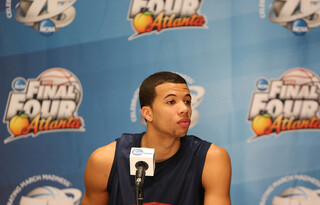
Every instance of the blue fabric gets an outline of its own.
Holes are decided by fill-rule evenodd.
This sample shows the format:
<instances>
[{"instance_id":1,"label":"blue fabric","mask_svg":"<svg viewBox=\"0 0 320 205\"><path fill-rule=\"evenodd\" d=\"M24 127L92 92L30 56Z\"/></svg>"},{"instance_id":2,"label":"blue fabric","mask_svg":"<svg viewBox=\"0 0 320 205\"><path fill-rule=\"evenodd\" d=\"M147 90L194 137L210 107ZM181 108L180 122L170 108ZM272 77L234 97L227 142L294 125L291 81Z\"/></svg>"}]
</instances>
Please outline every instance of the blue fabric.
<instances>
[{"instance_id":1,"label":"blue fabric","mask_svg":"<svg viewBox=\"0 0 320 205\"><path fill-rule=\"evenodd\" d=\"M161 203L173 205L194 205L203 204L204 196L204 190L202 186L202 172L207 152L211 144L208 142L194 136L186 136L181 139L181 145L177 153L170 158L164 161L156 163L155 168L155 173L153 177L148 176L145 178L144 189L144 203L161 204ZM121 138L117 139L117 143L114 161L110 174L107 188L110 195L109 201L109 205L129 205L136 204L134 177L130 175L130 171L129 158L131 147L140 147L143 134L123 134Z\"/></svg>"}]
</instances>

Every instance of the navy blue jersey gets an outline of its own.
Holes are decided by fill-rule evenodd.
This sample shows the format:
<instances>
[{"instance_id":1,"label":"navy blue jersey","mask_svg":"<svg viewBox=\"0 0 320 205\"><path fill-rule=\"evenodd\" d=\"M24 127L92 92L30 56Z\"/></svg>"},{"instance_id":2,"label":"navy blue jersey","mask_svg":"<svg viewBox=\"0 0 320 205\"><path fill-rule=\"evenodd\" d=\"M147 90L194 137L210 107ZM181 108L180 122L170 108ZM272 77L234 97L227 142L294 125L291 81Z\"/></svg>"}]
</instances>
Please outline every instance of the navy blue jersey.
<instances>
[{"instance_id":1,"label":"navy blue jersey","mask_svg":"<svg viewBox=\"0 0 320 205\"><path fill-rule=\"evenodd\" d=\"M164 161L156 163L154 176L146 176L144 184L144 197L143 204L154 205L199 205L204 203L204 190L202 184L202 173L207 152L211 144L194 136L187 136L181 138L181 144L179 149L175 155ZM107 189L109 193L109 205L132 205L136 204L135 177L130 175L130 168L129 159L131 147L140 147L143 134L123 134L117 141L116 150L114 160L110 174Z\"/></svg>"}]
</instances>

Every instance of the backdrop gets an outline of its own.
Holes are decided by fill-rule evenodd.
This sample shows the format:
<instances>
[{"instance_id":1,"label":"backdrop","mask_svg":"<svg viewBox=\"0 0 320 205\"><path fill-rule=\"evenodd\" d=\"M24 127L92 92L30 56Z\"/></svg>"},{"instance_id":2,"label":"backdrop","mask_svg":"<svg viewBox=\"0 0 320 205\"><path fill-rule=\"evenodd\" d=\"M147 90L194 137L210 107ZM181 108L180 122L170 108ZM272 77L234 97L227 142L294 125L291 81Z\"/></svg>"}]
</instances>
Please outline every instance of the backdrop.
<instances>
[{"instance_id":1,"label":"backdrop","mask_svg":"<svg viewBox=\"0 0 320 205\"><path fill-rule=\"evenodd\" d=\"M230 155L233 169L231 189L231 196L233 205L249 205L319 204L320 177L319 148L320 59L319 55L320 37L320 4L314 0L174 0L79 1L73 0L1 0L0 8L0 115L3 119L0 127L0 203L8 205L29 205L49 199L57 204L79 204L84 192L84 170L90 154L96 149L113 141L125 132L135 133L145 131L145 126L140 121L138 90L141 81L154 72L167 70L181 74L189 84L193 99L192 106L193 110L192 123L189 133L226 148Z\"/></svg>"}]
</instances>

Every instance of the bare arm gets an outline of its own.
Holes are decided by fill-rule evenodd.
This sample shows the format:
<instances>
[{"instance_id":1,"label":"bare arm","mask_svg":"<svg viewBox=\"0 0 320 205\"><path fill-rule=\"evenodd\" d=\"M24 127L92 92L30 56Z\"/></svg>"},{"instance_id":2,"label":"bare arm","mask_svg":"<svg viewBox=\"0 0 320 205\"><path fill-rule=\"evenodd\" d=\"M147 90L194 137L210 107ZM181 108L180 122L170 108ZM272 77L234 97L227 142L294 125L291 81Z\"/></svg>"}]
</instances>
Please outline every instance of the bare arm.
<instances>
[{"instance_id":1,"label":"bare arm","mask_svg":"<svg viewBox=\"0 0 320 205\"><path fill-rule=\"evenodd\" d=\"M93 152L88 161L85 172L85 184L86 190L82 199L81 205L107 205L109 200L109 194L107 191L107 187L109 175L111 170L115 152L116 142L112 142L111 144L105 146L98 149Z\"/></svg>"},{"instance_id":2,"label":"bare arm","mask_svg":"<svg viewBox=\"0 0 320 205\"><path fill-rule=\"evenodd\" d=\"M205 194L204 205L213 205L211 204L220 205L231 205L230 193L231 173L231 163L229 155L227 151L223 148L212 144L208 151L203 171L202 182L205 190Z\"/></svg>"}]
</instances>

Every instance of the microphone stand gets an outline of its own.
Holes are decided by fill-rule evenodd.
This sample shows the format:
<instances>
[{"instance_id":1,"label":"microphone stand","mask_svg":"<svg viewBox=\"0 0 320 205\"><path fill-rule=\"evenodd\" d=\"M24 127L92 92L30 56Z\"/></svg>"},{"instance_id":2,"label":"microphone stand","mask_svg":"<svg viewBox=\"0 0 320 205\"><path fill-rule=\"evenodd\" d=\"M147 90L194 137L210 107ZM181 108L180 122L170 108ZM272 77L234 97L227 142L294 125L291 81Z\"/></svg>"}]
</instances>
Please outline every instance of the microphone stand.
<instances>
[{"instance_id":1,"label":"microphone stand","mask_svg":"<svg viewBox=\"0 0 320 205\"><path fill-rule=\"evenodd\" d=\"M137 188L136 186L136 195L137 205L142 205L143 203L144 192L143 187Z\"/></svg>"},{"instance_id":2,"label":"microphone stand","mask_svg":"<svg viewBox=\"0 0 320 205\"><path fill-rule=\"evenodd\" d=\"M138 162L137 161L136 168L137 168L136 173L135 179L136 195L137 205L142 205L143 200L144 196L144 191L143 187L145 174L145 170L148 169L148 165L144 162L140 162L142 161Z\"/></svg>"}]
</instances>

